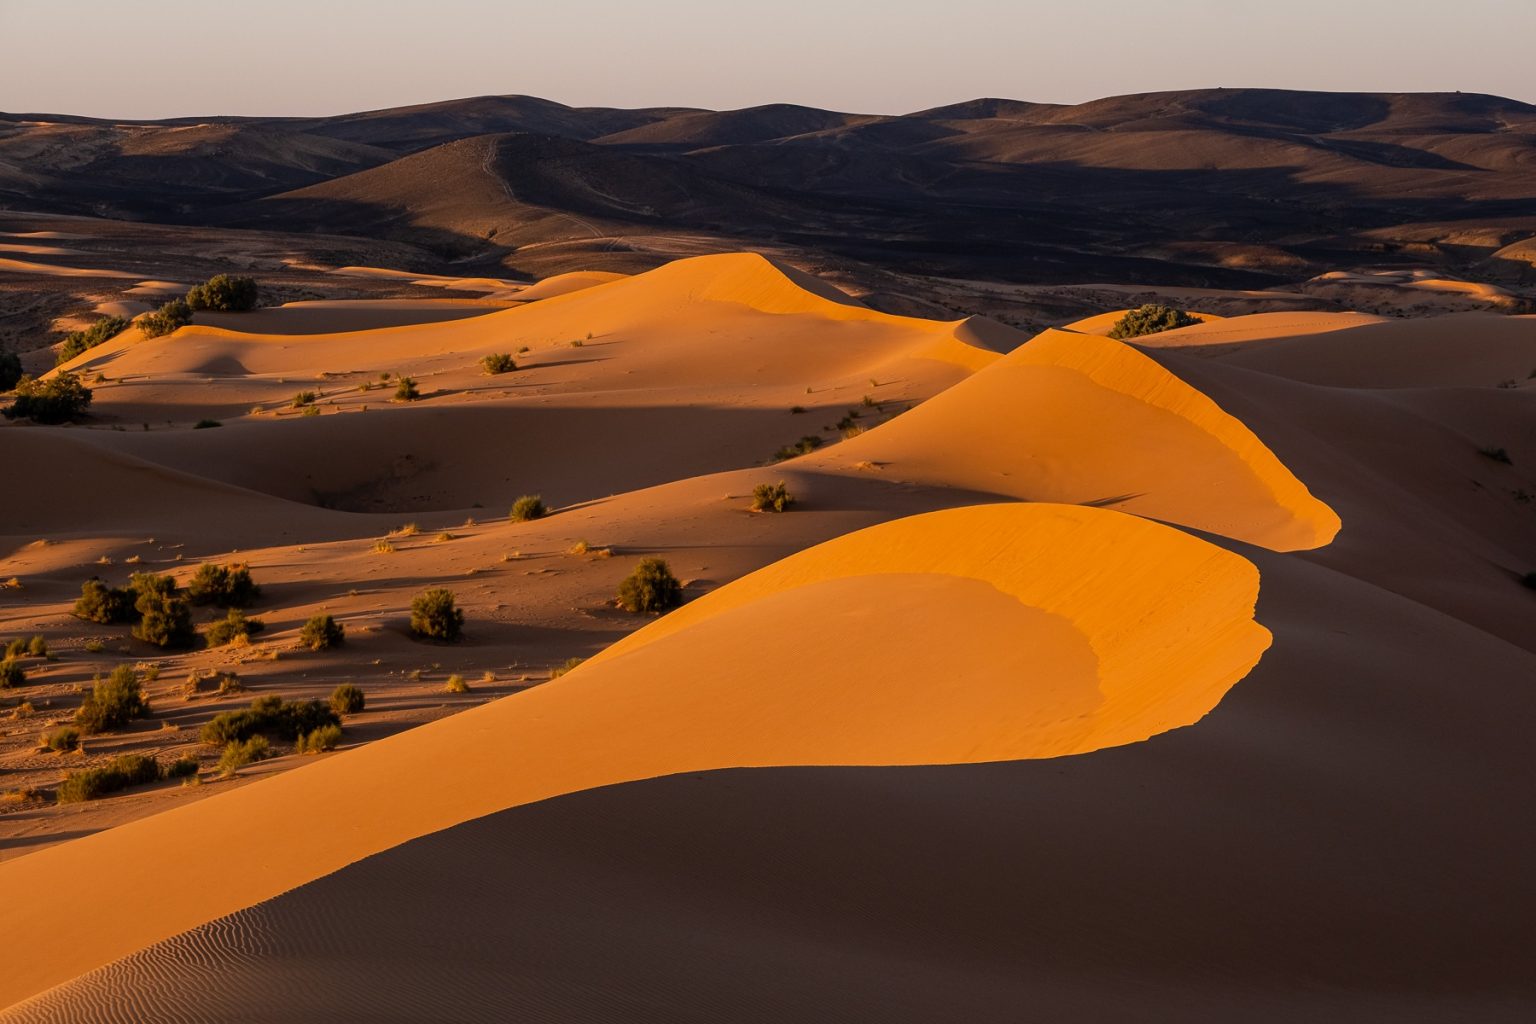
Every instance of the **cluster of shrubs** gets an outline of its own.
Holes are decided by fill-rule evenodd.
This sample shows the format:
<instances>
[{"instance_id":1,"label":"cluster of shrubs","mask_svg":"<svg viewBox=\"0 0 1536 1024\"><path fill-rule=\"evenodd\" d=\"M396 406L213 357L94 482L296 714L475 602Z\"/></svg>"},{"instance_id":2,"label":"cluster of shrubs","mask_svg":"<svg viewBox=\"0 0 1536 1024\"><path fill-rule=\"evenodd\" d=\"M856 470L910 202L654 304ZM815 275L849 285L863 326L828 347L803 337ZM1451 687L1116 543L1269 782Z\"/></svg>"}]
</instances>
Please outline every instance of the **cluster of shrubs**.
<instances>
[{"instance_id":1,"label":"cluster of shrubs","mask_svg":"<svg viewBox=\"0 0 1536 1024\"><path fill-rule=\"evenodd\" d=\"M199 738L206 744L222 746L259 735L291 741L295 741L324 726L340 726L340 717L328 702L315 699L304 701L287 701L276 695L265 695L255 699L248 708L220 713L203 726Z\"/></svg>"},{"instance_id":2,"label":"cluster of shrubs","mask_svg":"<svg viewBox=\"0 0 1536 1024\"><path fill-rule=\"evenodd\" d=\"M265 623L258 619L248 618L240 609L230 608L224 619L214 621L206 629L204 635L208 646L212 647L248 644L251 637L265 629Z\"/></svg>"},{"instance_id":3,"label":"cluster of shrubs","mask_svg":"<svg viewBox=\"0 0 1536 1024\"><path fill-rule=\"evenodd\" d=\"M56 356L56 363L60 365L109 340L119 334L130 325L127 319L117 316L106 316L84 329L68 334Z\"/></svg>"},{"instance_id":4,"label":"cluster of shrubs","mask_svg":"<svg viewBox=\"0 0 1536 1024\"><path fill-rule=\"evenodd\" d=\"M46 639L41 635L35 635L29 639L17 638L5 645L3 655L0 659L0 689L5 689L22 686L26 681L26 674L19 662L24 658L47 658L49 653Z\"/></svg>"},{"instance_id":5,"label":"cluster of shrubs","mask_svg":"<svg viewBox=\"0 0 1536 1024\"><path fill-rule=\"evenodd\" d=\"M214 623L208 630L208 644L218 646L258 632L263 624L234 610L253 603L261 591L244 563L225 565L204 564L182 592L170 576L142 572L131 575L127 589L112 588L97 578L86 581L72 611L77 618L103 624L133 622L133 636L162 648L185 648L193 645L197 634L192 620L192 605L212 605L232 609L225 619Z\"/></svg>"},{"instance_id":6,"label":"cluster of shrubs","mask_svg":"<svg viewBox=\"0 0 1536 1024\"><path fill-rule=\"evenodd\" d=\"M189 756L181 758L164 767L155 757L138 754L127 754L116 757L105 765L70 773L61 784L57 792L57 802L62 804L96 799L132 786L150 783L169 777L183 777L195 775L200 767L197 759Z\"/></svg>"},{"instance_id":7,"label":"cluster of shrubs","mask_svg":"<svg viewBox=\"0 0 1536 1024\"><path fill-rule=\"evenodd\" d=\"M186 303L193 310L205 310L225 312L244 312L255 308L259 297L259 289L256 281L250 277L220 274L210 278L205 284L193 286L186 295Z\"/></svg>"},{"instance_id":8,"label":"cluster of shrubs","mask_svg":"<svg viewBox=\"0 0 1536 1024\"><path fill-rule=\"evenodd\" d=\"M247 563L233 563L225 565L208 563L201 565L188 584L188 595L193 604L210 605L228 608L247 608L260 596L260 587L254 582Z\"/></svg>"},{"instance_id":9,"label":"cluster of shrubs","mask_svg":"<svg viewBox=\"0 0 1536 1024\"><path fill-rule=\"evenodd\" d=\"M192 319L192 308L184 299L173 299L164 304L156 310L140 317L135 322L145 338L154 338L169 334L190 323Z\"/></svg>"},{"instance_id":10,"label":"cluster of shrubs","mask_svg":"<svg viewBox=\"0 0 1536 1024\"><path fill-rule=\"evenodd\" d=\"M1180 309L1161 304L1145 304L1128 312L1114 324L1108 334L1109 338L1121 340L1144 336L1198 324L1204 321Z\"/></svg>"},{"instance_id":11,"label":"cluster of shrubs","mask_svg":"<svg viewBox=\"0 0 1536 1024\"><path fill-rule=\"evenodd\" d=\"M42 424L57 424L72 420L83 414L93 400L93 393L75 373L60 371L44 382L24 375L15 383L13 403L0 411L7 419L28 418Z\"/></svg>"}]
</instances>

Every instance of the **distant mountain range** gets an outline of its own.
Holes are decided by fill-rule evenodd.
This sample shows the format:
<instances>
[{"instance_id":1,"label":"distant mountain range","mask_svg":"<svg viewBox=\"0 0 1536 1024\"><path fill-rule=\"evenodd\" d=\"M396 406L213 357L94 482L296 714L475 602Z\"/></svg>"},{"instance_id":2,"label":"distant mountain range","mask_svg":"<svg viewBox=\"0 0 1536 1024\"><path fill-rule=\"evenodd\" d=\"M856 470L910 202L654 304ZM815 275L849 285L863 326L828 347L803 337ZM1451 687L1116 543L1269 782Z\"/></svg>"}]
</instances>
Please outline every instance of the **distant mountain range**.
<instances>
[{"instance_id":1,"label":"distant mountain range","mask_svg":"<svg viewBox=\"0 0 1536 1024\"><path fill-rule=\"evenodd\" d=\"M1372 94L1213 89L1125 96L1068 106L985 98L900 116L864 115L785 105L735 110L574 108L527 96L486 97L322 118L187 118L148 122L114 122L62 115L0 114L0 208L211 226L330 233L410 242L454 263L539 275L581 267L639 271L682 253L764 247L910 275L1044 283L1098 280L1236 288L1271 286L1346 264L1431 264L1470 278L1520 282L1533 275L1529 239L1536 235L1536 105L1477 94Z\"/></svg>"}]
</instances>

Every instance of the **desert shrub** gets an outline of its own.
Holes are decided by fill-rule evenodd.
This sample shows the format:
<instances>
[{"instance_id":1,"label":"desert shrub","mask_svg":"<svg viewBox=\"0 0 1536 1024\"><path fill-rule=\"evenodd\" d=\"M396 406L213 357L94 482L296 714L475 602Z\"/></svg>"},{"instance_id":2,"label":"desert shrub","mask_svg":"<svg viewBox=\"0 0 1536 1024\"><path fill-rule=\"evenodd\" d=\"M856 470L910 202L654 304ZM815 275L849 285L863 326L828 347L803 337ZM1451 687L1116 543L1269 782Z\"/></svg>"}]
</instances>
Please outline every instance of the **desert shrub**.
<instances>
[{"instance_id":1,"label":"desert shrub","mask_svg":"<svg viewBox=\"0 0 1536 1024\"><path fill-rule=\"evenodd\" d=\"M270 743L264 736L254 736L246 740L229 742L224 748L217 766L219 773L226 778L233 778L241 768L271 756Z\"/></svg>"},{"instance_id":2,"label":"desert shrub","mask_svg":"<svg viewBox=\"0 0 1536 1024\"><path fill-rule=\"evenodd\" d=\"M134 573L130 580L130 586L136 595L134 608L140 619L131 631L136 638L163 648L188 647L193 644L196 634L189 602L177 592L174 581L171 577L145 573Z\"/></svg>"},{"instance_id":3,"label":"desert shrub","mask_svg":"<svg viewBox=\"0 0 1536 1024\"><path fill-rule=\"evenodd\" d=\"M45 749L56 752L66 752L76 749L79 745L80 733L77 728L70 726L62 726L43 733L40 738L40 745Z\"/></svg>"},{"instance_id":4,"label":"desert shrub","mask_svg":"<svg viewBox=\"0 0 1536 1024\"><path fill-rule=\"evenodd\" d=\"M329 702L331 708L337 715L346 715L355 714L364 710L366 701L364 690L351 683L345 683L338 686L330 695Z\"/></svg>"},{"instance_id":5,"label":"desert shrub","mask_svg":"<svg viewBox=\"0 0 1536 1024\"><path fill-rule=\"evenodd\" d=\"M807 413L805 407L799 405L791 406L790 413L793 415L799 415Z\"/></svg>"},{"instance_id":6,"label":"desert shrub","mask_svg":"<svg viewBox=\"0 0 1536 1024\"><path fill-rule=\"evenodd\" d=\"M110 588L98 579L93 578L82 585L80 597L73 606L72 613L82 620L104 624L110 624L128 621L132 618L134 595L128 590Z\"/></svg>"},{"instance_id":7,"label":"desert shrub","mask_svg":"<svg viewBox=\"0 0 1536 1024\"><path fill-rule=\"evenodd\" d=\"M59 371L48 381L40 381L24 375L17 384L13 403L2 411L7 418L28 418L42 424L58 424L77 418L91 405L93 393L76 374L66 371Z\"/></svg>"},{"instance_id":8,"label":"desert shrub","mask_svg":"<svg viewBox=\"0 0 1536 1024\"><path fill-rule=\"evenodd\" d=\"M486 375L498 375L517 370L517 366L512 355L505 353L498 353L485 356L481 362Z\"/></svg>"},{"instance_id":9,"label":"desert shrub","mask_svg":"<svg viewBox=\"0 0 1536 1024\"><path fill-rule=\"evenodd\" d=\"M128 321L122 317L108 316L97 321L85 329L67 335L56 357L57 364L62 364L114 337L128 327Z\"/></svg>"},{"instance_id":10,"label":"desert shrub","mask_svg":"<svg viewBox=\"0 0 1536 1024\"><path fill-rule=\"evenodd\" d=\"M45 658L49 655L49 649L47 641L45 637L41 635L35 635L28 641L27 648L28 655L32 657Z\"/></svg>"},{"instance_id":11,"label":"desert shrub","mask_svg":"<svg viewBox=\"0 0 1536 1024\"><path fill-rule=\"evenodd\" d=\"M626 610L632 612L662 612L682 604L682 587L665 561L658 558L644 558L637 566L621 583L618 592L618 603Z\"/></svg>"},{"instance_id":12,"label":"desert shrub","mask_svg":"<svg viewBox=\"0 0 1536 1024\"><path fill-rule=\"evenodd\" d=\"M340 718L327 703L318 700L300 701L286 701L275 695L265 695L254 700L248 708L220 713L203 726L200 732L201 742L211 745L220 745L261 735L293 740L320 727L340 724Z\"/></svg>"},{"instance_id":13,"label":"desert shrub","mask_svg":"<svg viewBox=\"0 0 1536 1024\"><path fill-rule=\"evenodd\" d=\"M511 507L509 518L512 522L523 522L542 518L548 515L548 509L542 499L541 495L525 495L518 498Z\"/></svg>"},{"instance_id":14,"label":"desert shrub","mask_svg":"<svg viewBox=\"0 0 1536 1024\"><path fill-rule=\"evenodd\" d=\"M260 294L256 281L249 277L220 274L211 278L204 284L191 287L186 296L186 303L194 310L205 310L231 312L249 311L256 306Z\"/></svg>"},{"instance_id":15,"label":"desert shrub","mask_svg":"<svg viewBox=\"0 0 1536 1024\"><path fill-rule=\"evenodd\" d=\"M291 403L291 408L300 408L312 405L318 397L316 392L307 390L296 393Z\"/></svg>"},{"instance_id":16,"label":"desert shrub","mask_svg":"<svg viewBox=\"0 0 1536 1024\"><path fill-rule=\"evenodd\" d=\"M317 728L306 734L299 737L297 744L297 752L303 754L311 754L331 751L340 743L342 736L342 729L336 725L330 725Z\"/></svg>"},{"instance_id":17,"label":"desert shrub","mask_svg":"<svg viewBox=\"0 0 1536 1024\"><path fill-rule=\"evenodd\" d=\"M260 587L253 581L247 563L234 563L226 565L203 564L188 583L188 595L193 604L238 608L248 607L260 595Z\"/></svg>"},{"instance_id":18,"label":"desert shrub","mask_svg":"<svg viewBox=\"0 0 1536 1024\"><path fill-rule=\"evenodd\" d=\"M76 712L74 724L83 733L89 735L120 728L135 718L147 716L151 711L143 692L137 673L130 666L120 665L104 680L98 676L94 681L92 691Z\"/></svg>"},{"instance_id":19,"label":"desert shrub","mask_svg":"<svg viewBox=\"0 0 1536 1024\"><path fill-rule=\"evenodd\" d=\"M824 440L816 435L806 435L794 444L783 447L774 453L773 461L782 461L806 454L822 446Z\"/></svg>"},{"instance_id":20,"label":"desert shrub","mask_svg":"<svg viewBox=\"0 0 1536 1024\"><path fill-rule=\"evenodd\" d=\"M1162 304L1146 304L1129 311L1113 325L1107 336L1113 339L1127 339L1149 335L1201 323L1200 319L1182 310Z\"/></svg>"},{"instance_id":21,"label":"desert shrub","mask_svg":"<svg viewBox=\"0 0 1536 1024\"><path fill-rule=\"evenodd\" d=\"M3 657L6 659L13 659L25 657L27 652L28 642L25 638L16 638L5 645Z\"/></svg>"},{"instance_id":22,"label":"desert shrub","mask_svg":"<svg viewBox=\"0 0 1536 1024\"><path fill-rule=\"evenodd\" d=\"M83 646L84 650L89 653L96 654L102 653L105 648L104 642L98 638L93 638L86 641Z\"/></svg>"},{"instance_id":23,"label":"desert shrub","mask_svg":"<svg viewBox=\"0 0 1536 1024\"><path fill-rule=\"evenodd\" d=\"M13 658L8 657L0 661L0 689L7 689L24 685L26 681L26 674L18 662Z\"/></svg>"},{"instance_id":24,"label":"desert shrub","mask_svg":"<svg viewBox=\"0 0 1536 1024\"><path fill-rule=\"evenodd\" d=\"M401 375L398 379L394 398L398 401L413 401L419 398L420 394L415 380L409 376Z\"/></svg>"},{"instance_id":25,"label":"desert shrub","mask_svg":"<svg viewBox=\"0 0 1536 1024\"><path fill-rule=\"evenodd\" d=\"M185 755L172 762L166 769L164 773L167 778L185 778L196 775L200 769L200 762L195 756Z\"/></svg>"},{"instance_id":26,"label":"desert shrub","mask_svg":"<svg viewBox=\"0 0 1536 1024\"><path fill-rule=\"evenodd\" d=\"M469 685L462 675L456 674L452 674L448 678L444 686L444 692L452 694L463 694L468 693L472 690Z\"/></svg>"},{"instance_id":27,"label":"desert shrub","mask_svg":"<svg viewBox=\"0 0 1536 1024\"><path fill-rule=\"evenodd\" d=\"M330 614L319 614L310 618L301 629L300 640L303 645L311 650L317 651L327 649L341 645L345 639L345 631L343 626L335 621Z\"/></svg>"},{"instance_id":28,"label":"desert shrub","mask_svg":"<svg viewBox=\"0 0 1536 1024\"><path fill-rule=\"evenodd\" d=\"M1497 462L1505 464L1512 464L1512 460L1506 449L1502 447L1498 447L1489 446L1479 448L1479 453L1485 457Z\"/></svg>"},{"instance_id":29,"label":"desert shrub","mask_svg":"<svg viewBox=\"0 0 1536 1024\"><path fill-rule=\"evenodd\" d=\"M222 427L223 424L219 421L207 418L198 420L192 428L196 430L202 429L206 429Z\"/></svg>"},{"instance_id":30,"label":"desert shrub","mask_svg":"<svg viewBox=\"0 0 1536 1024\"><path fill-rule=\"evenodd\" d=\"M61 804L95 799L132 786L158 781L162 776L162 770L156 758L137 754L127 754L116 757L105 766L70 773L60 785L56 801Z\"/></svg>"},{"instance_id":31,"label":"desert shrub","mask_svg":"<svg viewBox=\"0 0 1536 1024\"><path fill-rule=\"evenodd\" d=\"M135 322L145 338L154 338L169 334L190 323L192 319L192 309L184 299L173 299L164 304L157 310L139 317Z\"/></svg>"},{"instance_id":32,"label":"desert shrub","mask_svg":"<svg viewBox=\"0 0 1536 1024\"><path fill-rule=\"evenodd\" d=\"M551 670L550 675L551 680L558 678L566 674L583 663L586 659L579 657L573 657L568 659L559 666Z\"/></svg>"},{"instance_id":33,"label":"desert shrub","mask_svg":"<svg viewBox=\"0 0 1536 1024\"><path fill-rule=\"evenodd\" d=\"M453 642L460 639L464 616L462 610L456 607L455 598L451 591L441 588L434 588L417 595L412 602L410 628L413 634L419 638L448 642Z\"/></svg>"},{"instance_id":34,"label":"desert shrub","mask_svg":"<svg viewBox=\"0 0 1536 1024\"><path fill-rule=\"evenodd\" d=\"M754 486L751 507L752 511L784 512L794 501L783 480L772 484L764 483Z\"/></svg>"},{"instance_id":35,"label":"desert shrub","mask_svg":"<svg viewBox=\"0 0 1536 1024\"><path fill-rule=\"evenodd\" d=\"M224 646L232 643L245 641L265 628L265 624L260 620L247 618L239 609L230 609L224 619L211 623L205 631L205 637L210 647Z\"/></svg>"},{"instance_id":36,"label":"desert shrub","mask_svg":"<svg viewBox=\"0 0 1536 1024\"><path fill-rule=\"evenodd\" d=\"M0 392L8 392L15 387L23 375L20 360L15 354L7 351L0 351Z\"/></svg>"}]
</instances>

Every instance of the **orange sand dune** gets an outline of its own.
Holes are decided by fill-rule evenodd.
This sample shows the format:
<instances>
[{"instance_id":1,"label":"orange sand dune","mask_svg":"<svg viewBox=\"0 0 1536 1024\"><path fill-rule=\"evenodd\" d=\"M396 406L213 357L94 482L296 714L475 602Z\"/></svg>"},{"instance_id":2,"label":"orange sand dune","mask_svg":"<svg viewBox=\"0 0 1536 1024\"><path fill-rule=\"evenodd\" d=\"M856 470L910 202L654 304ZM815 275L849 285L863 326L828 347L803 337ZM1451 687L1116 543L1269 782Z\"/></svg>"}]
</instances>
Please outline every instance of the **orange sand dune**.
<instances>
[{"instance_id":1,"label":"orange sand dune","mask_svg":"<svg viewBox=\"0 0 1536 1024\"><path fill-rule=\"evenodd\" d=\"M130 278L137 276L131 273L113 270L80 268L33 262L8 258L0 258L0 271L63 277Z\"/></svg>"},{"instance_id":2,"label":"orange sand dune","mask_svg":"<svg viewBox=\"0 0 1536 1024\"><path fill-rule=\"evenodd\" d=\"M630 276L622 273L601 271L579 271L551 276L517 292L514 297L522 301L536 301L574 292L623 279Z\"/></svg>"},{"instance_id":3,"label":"orange sand dune","mask_svg":"<svg viewBox=\"0 0 1536 1024\"><path fill-rule=\"evenodd\" d=\"M1002 359L911 412L811 460L844 468L877 463L891 479L945 484L1029 500L1100 504L1282 550L1317 548L1329 542L1340 527L1338 517L1308 491L1250 430L1207 398L1130 346L1094 335L1048 330Z\"/></svg>"},{"instance_id":4,"label":"orange sand dune","mask_svg":"<svg viewBox=\"0 0 1536 1024\"><path fill-rule=\"evenodd\" d=\"M1214 318L1209 322L1134 339L1134 345L1147 348L1196 348L1263 341L1275 338L1303 335L1317 335L1372 324L1388 322L1385 318L1368 314L1306 311L1263 313L1226 318Z\"/></svg>"},{"instance_id":5,"label":"orange sand dune","mask_svg":"<svg viewBox=\"0 0 1536 1024\"><path fill-rule=\"evenodd\" d=\"M730 766L943 764L1057 756L1131 742L1199 720L1258 661L1270 637L1252 618L1259 574L1247 560L1175 530L1118 513L1070 506L998 505L957 509L900 520L830 541L753 574L660 621L552 683L229 793L0 864L0 885L10 896L0 938L12 957L0 984L0 1007L10 1005L156 942L234 912L410 839L503 809L612 783ZM27 897L29 877L85 878L108 865L134 864L134 883L104 905L91 885ZM770 680L761 675L788 637L795 640L798 670ZM59 920L89 920L87 930L52 927ZM917 631L936 639L911 645Z\"/></svg>"}]
</instances>

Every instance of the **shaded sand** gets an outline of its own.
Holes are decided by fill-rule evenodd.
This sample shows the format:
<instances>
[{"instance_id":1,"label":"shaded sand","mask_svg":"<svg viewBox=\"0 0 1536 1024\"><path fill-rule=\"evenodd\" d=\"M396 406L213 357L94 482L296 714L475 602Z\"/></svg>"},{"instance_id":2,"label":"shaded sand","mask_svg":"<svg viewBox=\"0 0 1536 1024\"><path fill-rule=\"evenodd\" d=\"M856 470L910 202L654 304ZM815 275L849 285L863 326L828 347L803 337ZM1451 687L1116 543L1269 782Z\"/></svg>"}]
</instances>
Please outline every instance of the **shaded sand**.
<instances>
[{"instance_id":1,"label":"shaded sand","mask_svg":"<svg viewBox=\"0 0 1536 1024\"><path fill-rule=\"evenodd\" d=\"M1299 335L1317 335L1372 324L1388 322L1385 318L1369 314L1307 311L1264 313L1225 318L1217 318L1210 322L1134 339L1131 343L1144 348L1170 348L1193 349L1243 344Z\"/></svg>"},{"instance_id":2,"label":"shaded sand","mask_svg":"<svg viewBox=\"0 0 1536 1024\"><path fill-rule=\"evenodd\" d=\"M1252 620L1259 574L1247 560L1177 531L1118 513L1066 506L1002 505L965 508L899 520L814 547L703 598L549 684L229 793L0 864L0 887L20 895L26 876L85 877L104 864L135 864L136 885L103 907L91 886L10 901L0 938L9 949L26 949L0 980L0 1006L9 1005L151 944L261 901L401 842L505 808L616 782L732 766L951 763L1054 756L1126 743L1198 720L1260 659L1270 635ZM762 671L786 638L795 637L799 670L765 684ZM914 646L906 641L918 630L965 640ZM84 933L48 927L59 919L90 919ZM324 827L293 829L295 822L324 822Z\"/></svg>"},{"instance_id":3,"label":"shaded sand","mask_svg":"<svg viewBox=\"0 0 1536 1024\"><path fill-rule=\"evenodd\" d=\"M0 258L0 271L62 277L129 278L137 276L131 273L111 270L81 268L39 263L8 258Z\"/></svg>"},{"instance_id":4,"label":"shaded sand","mask_svg":"<svg viewBox=\"0 0 1536 1024\"><path fill-rule=\"evenodd\" d=\"M1050 330L912 412L812 459L844 467L865 463L879 464L889 478L969 488L1028 500L1099 504L1281 550L1309 549L1327 545L1339 528L1339 518L1298 480L1244 424L1129 345L1092 335Z\"/></svg>"}]
</instances>

